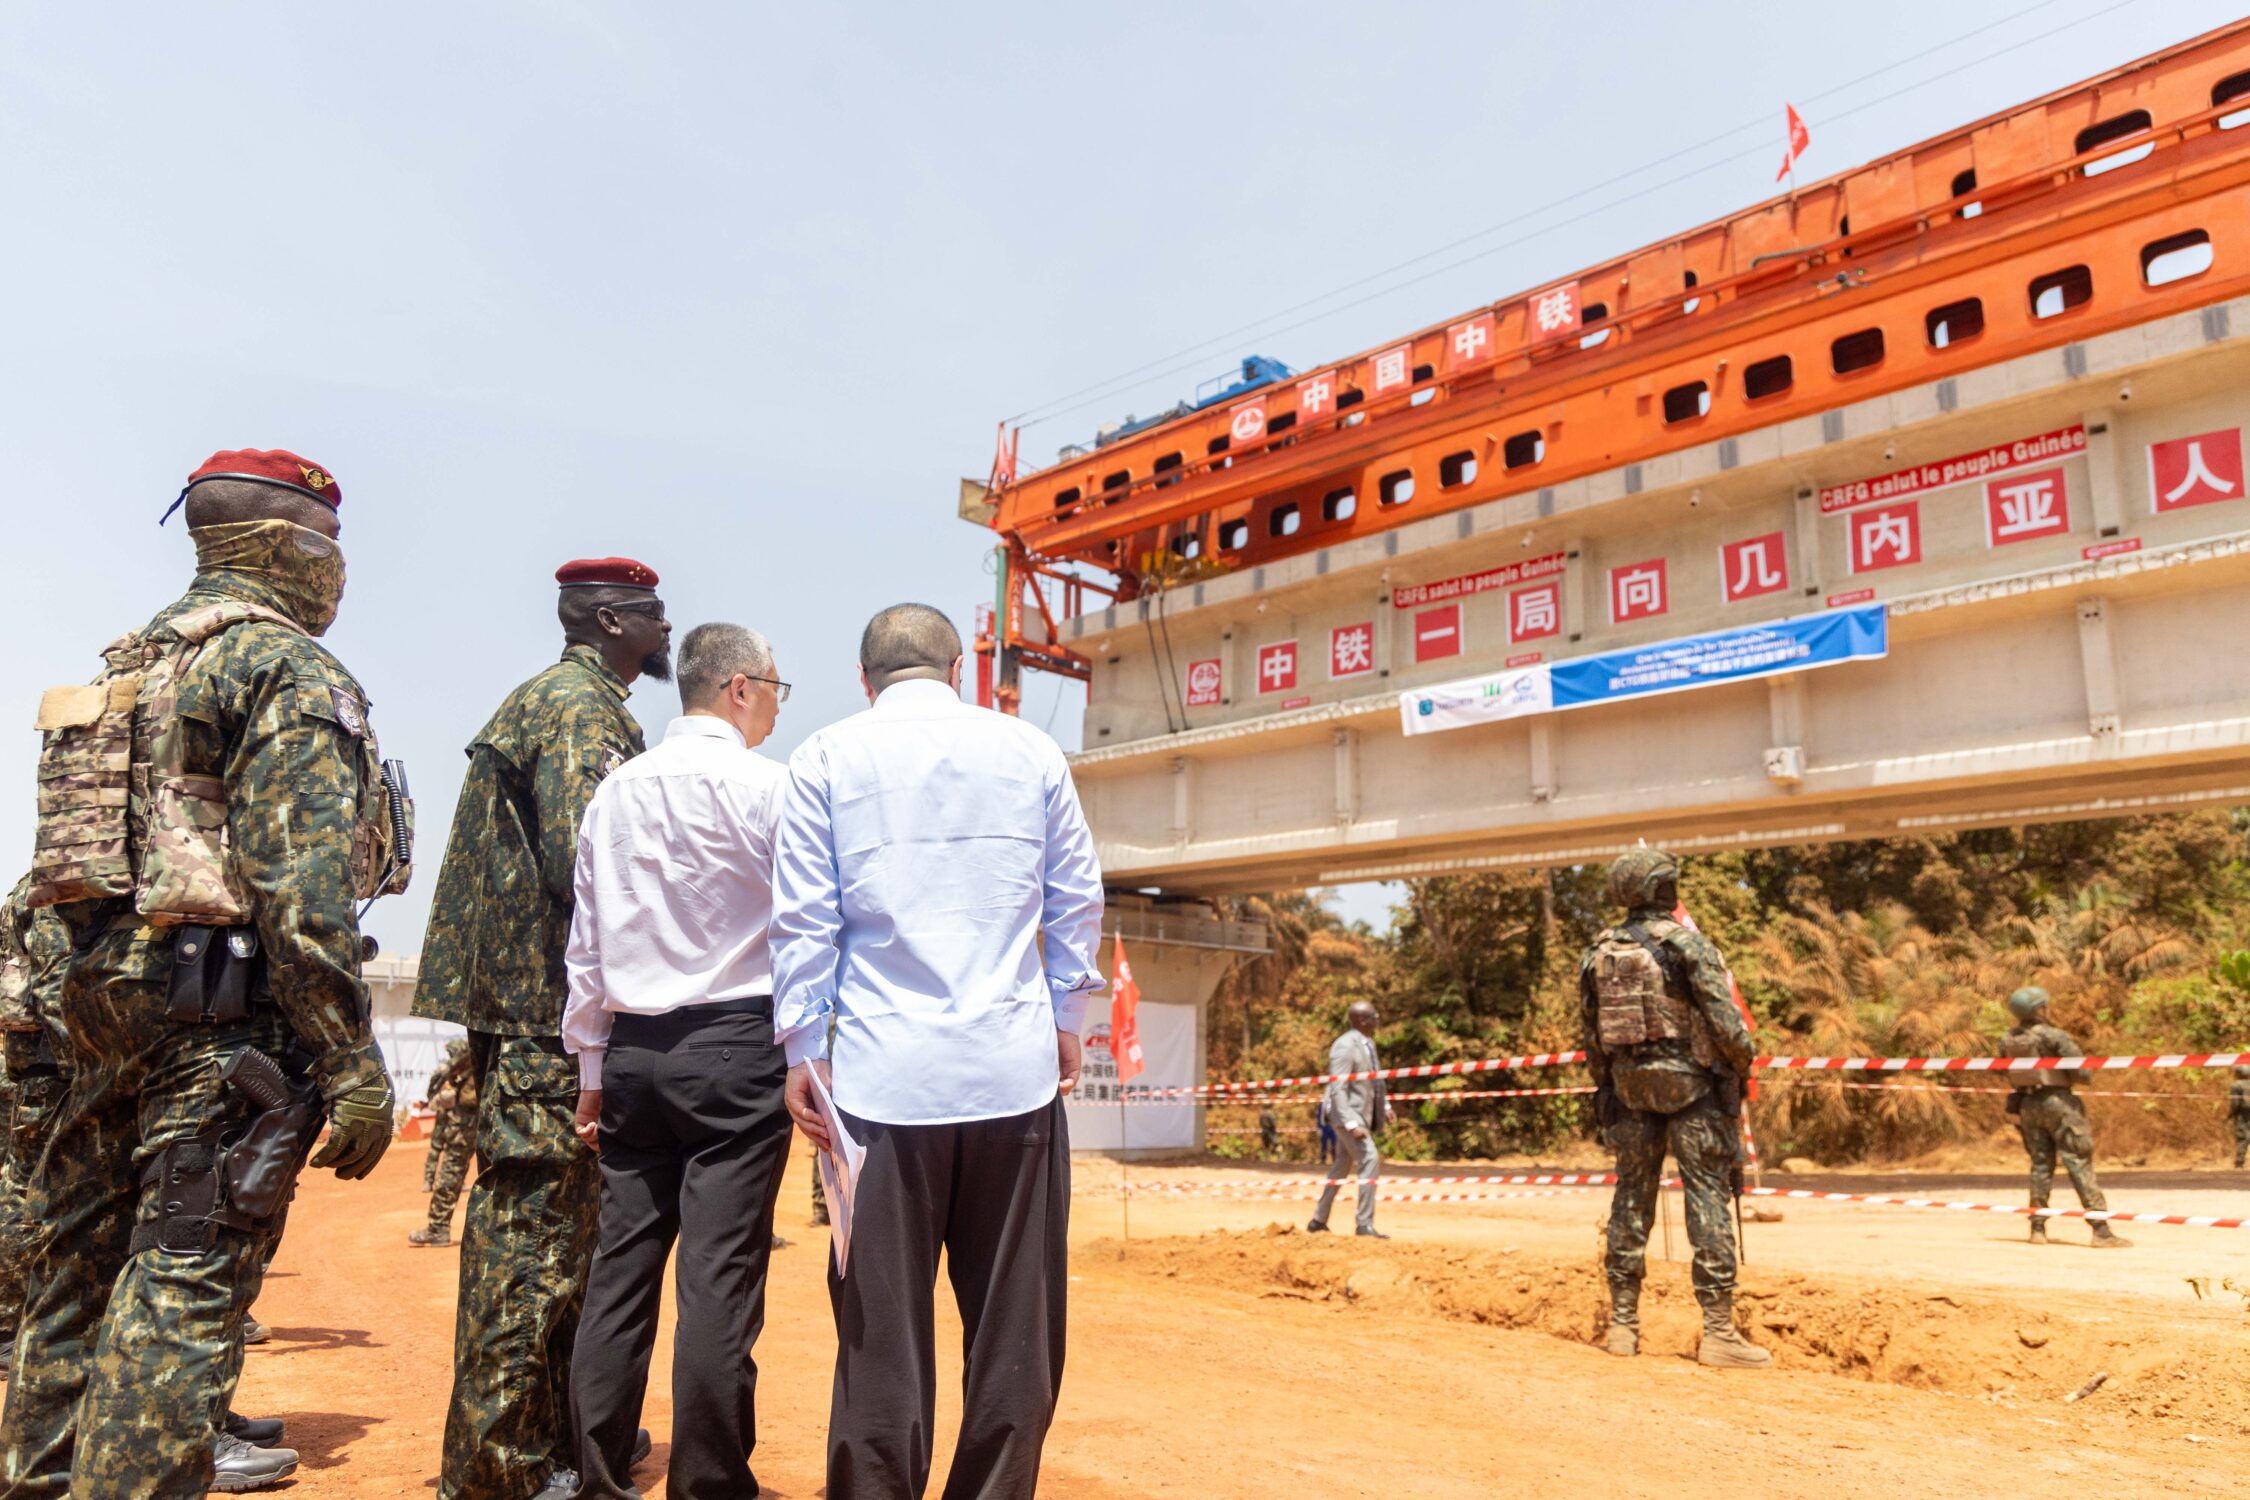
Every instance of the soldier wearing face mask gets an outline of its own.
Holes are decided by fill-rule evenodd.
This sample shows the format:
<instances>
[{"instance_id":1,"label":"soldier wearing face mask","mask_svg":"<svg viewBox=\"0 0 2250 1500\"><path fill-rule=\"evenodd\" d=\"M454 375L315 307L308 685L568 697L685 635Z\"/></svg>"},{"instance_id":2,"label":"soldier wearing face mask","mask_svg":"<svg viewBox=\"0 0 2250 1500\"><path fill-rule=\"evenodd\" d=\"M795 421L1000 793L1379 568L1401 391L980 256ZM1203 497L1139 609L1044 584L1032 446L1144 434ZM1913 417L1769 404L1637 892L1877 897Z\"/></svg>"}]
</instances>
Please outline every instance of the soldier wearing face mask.
<instances>
[{"instance_id":1,"label":"soldier wearing face mask","mask_svg":"<svg viewBox=\"0 0 2250 1500\"><path fill-rule=\"evenodd\" d=\"M403 787L386 781L359 683L316 639L333 620L344 588L337 482L322 468L283 450L219 452L191 475L180 497L198 563L187 593L104 651L105 669L91 685L51 689L40 702L39 832L26 905L53 911L69 931L56 989L75 1074L31 1186L31 1212L50 1238L27 1295L0 1439L10 1494L184 1497L269 1484L294 1469L297 1456L212 1430L240 1370L238 1338L304 1156L325 1116L333 1131L311 1164L353 1179L370 1173L392 1137L392 1088L369 1027L357 903L405 887Z\"/></svg>"},{"instance_id":2,"label":"soldier wearing face mask","mask_svg":"<svg viewBox=\"0 0 2250 1500\"><path fill-rule=\"evenodd\" d=\"M464 1026L478 1102L474 1133L479 1167L464 1220L452 1390L446 1423L438 1500L556 1500L577 1490L568 1380L598 1223L599 1177L594 1151L576 1133L579 1069L561 1042L566 948L574 910L574 871L580 825L601 778L646 748L626 700L636 679L670 680L669 629L654 570L629 558L572 561L557 571L561 658L512 690L466 749L469 763L423 944L413 1014Z\"/></svg>"}]
</instances>

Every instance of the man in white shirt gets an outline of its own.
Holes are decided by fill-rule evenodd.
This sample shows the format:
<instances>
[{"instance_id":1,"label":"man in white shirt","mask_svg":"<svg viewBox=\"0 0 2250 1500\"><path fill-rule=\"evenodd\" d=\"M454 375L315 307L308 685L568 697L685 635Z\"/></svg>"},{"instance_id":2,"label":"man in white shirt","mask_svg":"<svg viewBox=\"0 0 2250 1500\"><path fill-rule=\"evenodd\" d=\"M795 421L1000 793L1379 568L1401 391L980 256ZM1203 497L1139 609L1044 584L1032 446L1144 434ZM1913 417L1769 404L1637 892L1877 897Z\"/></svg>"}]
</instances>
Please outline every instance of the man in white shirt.
<instances>
[{"instance_id":1,"label":"man in white shirt","mask_svg":"<svg viewBox=\"0 0 2250 1500\"><path fill-rule=\"evenodd\" d=\"M940 611L909 603L879 613L862 636L859 670L872 708L818 732L792 757L777 859L774 923L776 1030L789 1056L789 1111L819 1146L828 1144L809 1072L820 1069L847 1127L867 1150L855 1192L848 1274L830 1279L839 1337L826 1472L828 1500L894 1500L922 1495L930 1472L935 1385L933 1292L942 1248L964 1327L963 1417L945 1496L1030 1500L1059 1390L1065 1347L1070 1150L1061 1095L1077 1083L1084 1006L1103 983L1096 963L1103 901L1099 863L1062 754L1050 738L1019 720L962 704L960 637Z\"/></svg>"},{"instance_id":2,"label":"man in white shirt","mask_svg":"<svg viewBox=\"0 0 2250 1500\"><path fill-rule=\"evenodd\" d=\"M706 624L687 634L676 669L683 710L657 745L609 774L589 804L579 835L562 1038L580 1066L579 1133L600 1152L600 1226L570 1378L581 1497L637 1497L628 1472L656 1329L665 1259L679 1241L669 1494L753 1495L755 1365L749 1354L762 1326L772 1221L791 1130L782 1095L786 1065L774 1038L769 942L774 838L786 771L752 749L768 737L786 692L764 638L735 624Z\"/></svg>"}]
</instances>

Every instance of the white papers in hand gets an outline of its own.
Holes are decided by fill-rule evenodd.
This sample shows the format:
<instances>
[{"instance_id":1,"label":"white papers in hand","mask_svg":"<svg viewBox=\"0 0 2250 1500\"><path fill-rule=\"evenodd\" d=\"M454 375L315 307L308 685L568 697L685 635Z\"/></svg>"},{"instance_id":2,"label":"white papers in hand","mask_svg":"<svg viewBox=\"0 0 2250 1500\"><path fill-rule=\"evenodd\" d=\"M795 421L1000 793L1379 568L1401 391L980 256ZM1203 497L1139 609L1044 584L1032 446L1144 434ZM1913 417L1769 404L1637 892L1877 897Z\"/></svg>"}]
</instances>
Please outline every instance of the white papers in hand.
<instances>
[{"instance_id":1,"label":"white papers in hand","mask_svg":"<svg viewBox=\"0 0 2250 1500\"><path fill-rule=\"evenodd\" d=\"M829 1211L835 1269L840 1279L847 1273L856 1186L866 1150L850 1136L817 1067L808 1068L813 1084L815 1103L830 1136L831 1148L819 1153L817 1162Z\"/></svg>"}]
</instances>

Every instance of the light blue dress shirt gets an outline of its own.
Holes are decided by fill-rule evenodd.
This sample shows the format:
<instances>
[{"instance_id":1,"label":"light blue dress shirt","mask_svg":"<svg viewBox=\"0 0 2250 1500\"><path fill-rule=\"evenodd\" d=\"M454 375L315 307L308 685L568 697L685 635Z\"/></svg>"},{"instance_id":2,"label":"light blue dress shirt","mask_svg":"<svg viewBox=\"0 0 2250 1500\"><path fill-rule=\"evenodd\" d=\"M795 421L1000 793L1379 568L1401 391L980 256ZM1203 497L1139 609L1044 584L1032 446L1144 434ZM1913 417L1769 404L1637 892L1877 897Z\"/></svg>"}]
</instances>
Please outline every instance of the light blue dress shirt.
<instances>
[{"instance_id":1,"label":"light blue dress shirt","mask_svg":"<svg viewBox=\"0 0 2250 1500\"><path fill-rule=\"evenodd\" d=\"M1088 997L1104 987L1097 963L1104 892L1094 846L1062 752L1049 736L1015 718L965 704L943 681L911 680L886 687L870 709L816 732L792 757L778 835L772 932L777 1034L792 1065L827 1054L827 1026L834 1015L833 1096L848 1115L891 1124L936 1124L1013 1116L1041 1108L1058 1093L1057 1029L1079 1034Z\"/></svg>"}]
</instances>

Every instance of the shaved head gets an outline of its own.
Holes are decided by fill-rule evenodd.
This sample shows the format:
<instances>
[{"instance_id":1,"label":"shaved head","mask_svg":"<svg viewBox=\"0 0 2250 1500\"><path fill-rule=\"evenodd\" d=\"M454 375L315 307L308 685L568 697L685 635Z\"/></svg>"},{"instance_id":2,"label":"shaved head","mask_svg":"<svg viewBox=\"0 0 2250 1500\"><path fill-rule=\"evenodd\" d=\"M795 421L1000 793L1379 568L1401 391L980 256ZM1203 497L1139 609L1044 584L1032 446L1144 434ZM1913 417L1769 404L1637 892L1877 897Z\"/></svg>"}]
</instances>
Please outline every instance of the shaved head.
<instances>
[{"instance_id":1,"label":"shaved head","mask_svg":"<svg viewBox=\"0 0 2250 1500\"><path fill-rule=\"evenodd\" d=\"M336 510L323 501L286 486L233 479L213 479L194 484L185 497L185 520L189 528L280 520L335 538L341 528Z\"/></svg>"},{"instance_id":2,"label":"shaved head","mask_svg":"<svg viewBox=\"0 0 2250 1500\"><path fill-rule=\"evenodd\" d=\"M917 677L945 681L963 652L959 634L945 613L925 604L907 603L890 606L876 615L863 631L858 661L871 689L878 692L888 683Z\"/></svg>"}]
</instances>

